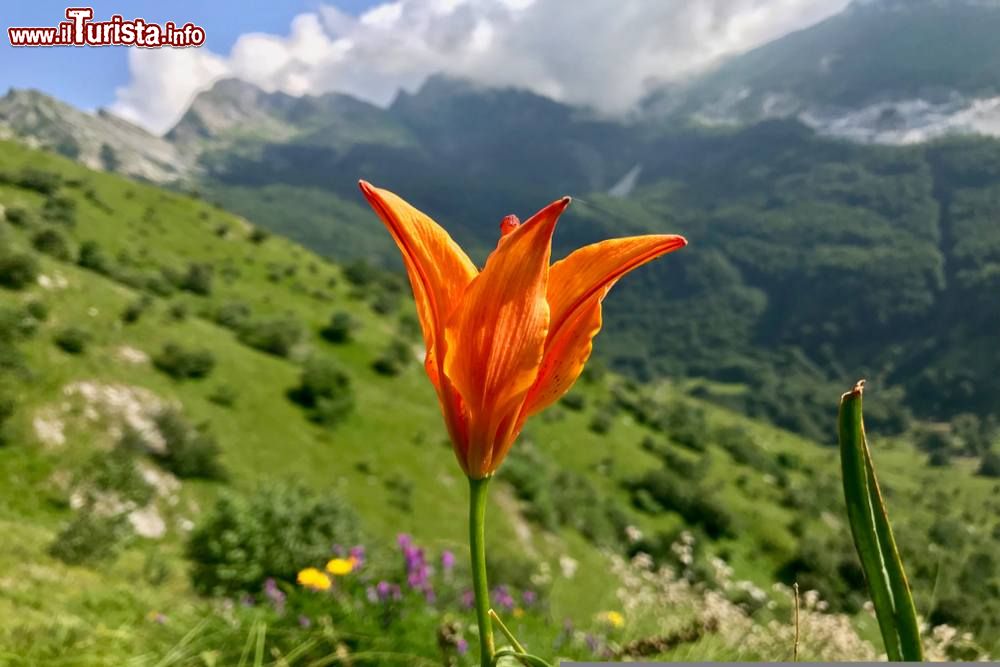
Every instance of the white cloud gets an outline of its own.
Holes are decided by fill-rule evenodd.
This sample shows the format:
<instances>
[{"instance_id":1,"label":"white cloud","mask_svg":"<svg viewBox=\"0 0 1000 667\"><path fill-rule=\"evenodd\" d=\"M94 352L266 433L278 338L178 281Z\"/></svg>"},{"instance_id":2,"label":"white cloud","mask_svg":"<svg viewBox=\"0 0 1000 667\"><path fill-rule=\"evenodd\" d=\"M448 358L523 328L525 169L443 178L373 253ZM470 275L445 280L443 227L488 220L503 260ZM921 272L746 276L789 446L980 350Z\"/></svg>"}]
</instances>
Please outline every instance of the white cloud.
<instances>
[{"instance_id":1,"label":"white cloud","mask_svg":"<svg viewBox=\"0 0 1000 667\"><path fill-rule=\"evenodd\" d=\"M489 84L520 86L571 103L588 105L609 113L627 112L653 84L683 77L726 55L744 50L840 11L847 0L576 0L399 0L377 6L356 18L329 6L295 17L287 35L246 34L239 38L228 55L214 54L205 49L169 50L133 50L129 52L130 83L118 90L112 111L158 132L166 131L179 117L196 94L221 78L235 76L265 88L298 95L339 90L379 104L388 104L400 88L415 89L430 73L443 72Z\"/></svg>"}]
</instances>

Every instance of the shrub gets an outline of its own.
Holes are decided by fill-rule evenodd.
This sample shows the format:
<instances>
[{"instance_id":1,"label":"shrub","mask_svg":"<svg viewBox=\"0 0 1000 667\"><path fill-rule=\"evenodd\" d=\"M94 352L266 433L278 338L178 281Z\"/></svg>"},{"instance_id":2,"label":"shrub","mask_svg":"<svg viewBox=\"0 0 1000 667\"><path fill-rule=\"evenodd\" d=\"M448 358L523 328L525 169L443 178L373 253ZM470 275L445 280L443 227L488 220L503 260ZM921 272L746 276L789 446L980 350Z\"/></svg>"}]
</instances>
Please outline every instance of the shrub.
<instances>
[{"instance_id":1,"label":"shrub","mask_svg":"<svg viewBox=\"0 0 1000 667\"><path fill-rule=\"evenodd\" d=\"M610 430L613 423L613 416L607 409L603 409L593 415L587 427L593 432L600 435L607 434Z\"/></svg>"},{"instance_id":2,"label":"shrub","mask_svg":"<svg viewBox=\"0 0 1000 667\"><path fill-rule=\"evenodd\" d=\"M400 336L409 340L420 340L422 333L421 325L417 316L410 312L404 312L399 316L397 324L397 330Z\"/></svg>"},{"instance_id":3,"label":"shrub","mask_svg":"<svg viewBox=\"0 0 1000 667\"><path fill-rule=\"evenodd\" d=\"M265 229L258 227L254 227L249 236L250 241L255 244L261 244L267 240L270 236L270 233Z\"/></svg>"},{"instance_id":4,"label":"shrub","mask_svg":"<svg viewBox=\"0 0 1000 667\"><path fill-rule=\"evenodd\" d=\"M401 299L399 295L379 289L376 293L370 304L374 313L381 315L388 315L399 310Z\"/></svg>"},{"instance_id":5,"label":"shrub","mask_svg":"<svg viewBox=\"0 0 1000 667\"><path fill-rule=\"evenodd\" d=\"M170 319L177 322L182 322L186 320L189 314L189 310L187 304L181 301L179 301L174 303L170 304L167 314Z\"/></svg>"},{"instance_id":6,"label":"shrub","mask_svg":"<svg viewBox=\"0 0 1000 667\"><path fill-rule=\"evenodd\" d=\"M565 407L570 410L578 412L583 410L586 405L586 401L583 395L575 392L571 392L562 397L560 403Z\"/></svg>"},{"instance_id":7,"label":"shrub","mask_svg":"<svg viewBox=\"0 0 1000 667\"><path fill-rule=\"evenodd\" d=\"M104 252L99 243L93 240L87 240L81 244L77 261L78 265L84 268L103 274L107 274L110 272L111 264L110 260Z\"/></svg>"},{"instance_id":8,"label":"shrub","mask_svg":"<svg viewBox=\"0 0 1000 667\"><path fill-rule=\"evenodd\" d=\"M188 267L187 271L178 284L180 288L195 294L205 296L211 294L212 286L213 271L210 265L202 263L191 263Z\"/></svg>"},{"instance_id":9,"label":"shrub","mask_svg":"<svg viewBox=\"0 0 1000 667\"><path fill-rule=\"evenodd\" d=\"M333 543L350 544L360 542L358 523L351 509L337 497L328 493L319 494L295 483L273 483L259 487L250 497L232 494L224 495L191 534L185 552L192 563L191 578L193 588L203 594L217 596L259 591L267 577L294 583L297 571L307 564L324 562L330 555Z\"/></svg>"},{"instance_id":10,"label":"shrub","mask_svg":"<svg viewBox=\"0 0 1000 667\"><path fill-rule=\"evenodd\" d=\"M373 363L373 369L377 372L384 375L393 376L398 375L413 359L413 353L408 344L404 341L399 339L394 339L387 347L377 359Z\"/></svg>"},{"instance_id":11,"label":"shrub","mask_svg":"<svg viewBox=\"0 0 1000 667\"><path fill-rule=\"evenodd\" d=\"M33 222L33 217L30 210L21 206L10 206L5 209L4 216L9 224L19 227L29 227Z\"/></svg>"},{"instance_id":12,"label":"shrub","mask_svg":"<svg viewBox=\"0 0 1000 667\"><path fill-rule=\"evenodd\" d=\"M16 401L12 395L11 396L4 387L0 386L0 428L2 428L6 421L10 419L15 413L17 405Z\"/></svg>"},{"instance_id":13,"label":"shrub","mask_svg":"<svg viewBox=\"0 0 1000 667\"><path fill-rule=\"evenodd\" d=\"M79 512L59 533L49 548L50 555L70 565L90 564L109 560L117 555L125 538L131 534L131 528L125 515L101 516L89 508Z\"/></svg>"},{"instance_id":14,"label":"shrub","mask_svg":"<svg viewBox=\"0 0 1000 667\"><path fill-rule=\"evenodd\" d=\"M344 267L344 277L353 285L357 287L364 287L378 280L379 272L364 260L359 260L351 263Z\"/></svg>"},{"instance_id":15,"label":"shrub","mask_svg":"<svg viewBox=\"0 0 1000 667\"><path fill-rule=\"evenodd\" d=\"M68 261L71 257L71 251L68 243L65 237L57 230L49 228L38 232L31 238L32 246L39 251L61 261Z\"/></svg>"},{"instance_id":16,"label":"shrub","mask_svg":"<svg viewBox=\"0 0 1000 667\"><path fill-rule=\"evenodd\" d=\"M299 385L288 392L289 398L308 410L311 419L324 425L333 425L339 422L354 409L354 398L349 376L341 369L340 365L328 358L314 357L307 361L303 369Z\"/></svg>"},{"instance_id":17,"label":"shrub","mask_svg":"<svg viewBox=\"0 0 1000 667\"><path fill-rule=\"evenodd\" d=\"M24 253L0 251L0 286L12 289L22 289L35 282L39 272L38 261L31 255Z\"/></svg>"},{"instance_id":18,"label":"shrub","mask_svg":"<svg viewBox=\"0 0 1000 667\"><path fill-rule=\"evenodd\" d=\"M145 312L152 304L152 300L147 294L134 300L126 306L122 313L121 317L122 321L128 324L137 322Z\"/></svg>"},{"instance_id":19,"label":"shrub","mask_svg":"<svg viewBox=\"0 0 1000 667\"><path fill-rule=\"evenodd\" d=\"M25 303L25 311L30 317L39 322L44 322L48 317L49 312L48 308L44 302L36 299L33 299Z\"/></svg>"},{"instance_id":20,"label":"shrub","mask_svg":"<svg viewBox=\"0 0 1000 667\"><path fill-rule=\"evenodd\" d=\"M347 312L340 311L333 314L328 324L320 332L323 338L328 341L334 343L345 343L351 340L352 334L357 327L357 323L353 317Z\"/></svg>"},{"instance_id":21,"label":"shrub","mask_svg":"<svg viewBox=\"0 0 1000 667\"><path fill-rule=\"evenodd\" d=\"M86 331L80 328L73 326L68 326L56 332L53 339L56 345L66 353L75 355L83 353L90 340L90 334Z\"/></svg>"},{"instance_id":22,"label":"shrub","mask_svg":"<svg viewBox=\"0 0 1000 667\"><path fill-rule=\"evenodd\" d=\"M218 385L208 397L211 402L217 405L228 408L235 406L239 395L236 389L229 385Z\"/></svg>"},{"instance_id":23,"label":"shrub","mask_svg":"<svg viewBox=\"0 0 1000 667\"><path fill-rule=\"evenodd\" d=\"M222 479L226 476L219 460L220 448L205 424L194 427L174 408L165 408L155 416L154 421L165 443L165 450L154 454L154 458L165 468L180 478Z\"/></svg>"},{"instance_id":24,"label":"shrub","mask_svg":"<svg viewBox=\"0 0 1000 667\"><path fill-rule=\"evenodd\" d=\"M144 507L154 498L154 489L142 475L136 465L136 452L126 439L117 446L108 451L102 451L95 453L76 475L74 486L76 490L83 492L85 506L91 506L100 501L101 495L114 494L120 501L132 504L135 507Z\"/></svg>"},{"instance_id":25,"label":"shrub","mask_svg":"<svg viewBox=\"0 0 1000 667\"><path fill-rule=\"evenodd\" d=\"M223 304L217 309L214 315L215 322L221 326L233 330L239 330L247 324L251 317L252 313L250 305L241 301L231 301Z\"/></svg>"},{"instance_id":26,"label":"shrub","mask_svg":"<svg viewBox=\"0 0 1000 667\"><path fill-rule=\"evenodd\" d=\"M640 478L627 483L631 491L634 506L644 511L650 511L649 500L655 501L655 505L663 509L678 512L689 524L701 526L710 537L715 538L732 535L732 516L726 508L714 499L713 495L687 479L665 469L650 471Z\"/></svg>"},{"instance_id":27,"label":"shrub","mask_svg":"<svg viewBox=\"0 0 1000 667\"><path fill-rule=\"evenodd\" d=\"M993 452L987 452L982 458L977 474L985 477L1000 478L1000 454Z\"/></svg>"},{"instance_id":28,"label":"shrub","mask_svg":"<svg viewBox=\"0 0 1000 667\"><path fill-rule=\"evenodd\" d=\"M190 378L195 379L207 377L214 368L215 362L214 356L208 349L188 349L176 343L168 342L163 347L160 353L153 358L154 367L176 379L183 379Z\"/></svg>"},{"instance_id":29,"label":"shrub","mask_svg":"<svg viewBox=\"0 0 1000 667\"><path fill-rule=\"evenodd\" d=\"M76 219L76 201L72 198L65 195L54 194L47 197L42 209L42 215L44 219L50 222L67 226L71 226L75 225Z\"/></svg>"},{"instance_id":30,"label":"shrub","mask_svg":"<svg viewBox=\"0 0 1000 667\"><path fill-rule=\"evenodd\" d=\"M239 331L238 337L240 341L249 346L262 351L282 357L288 357L295 345L302 339L304 331L300 322L292 317L273 317L249 322Z\"/></svg>"},{"instance_id":31,"label":"shrub","mask_svg":"<svg viewBox=\"0 0 1000 667\"><path fill-rule=\"evenodd\" d=\"M56 192L62 183L62 178L59 174L45 171L32 167L25 167L21 171L16 180L17 185L23 188L32 190L44 195L50 195Z\"/></svg>"}]
</instances>

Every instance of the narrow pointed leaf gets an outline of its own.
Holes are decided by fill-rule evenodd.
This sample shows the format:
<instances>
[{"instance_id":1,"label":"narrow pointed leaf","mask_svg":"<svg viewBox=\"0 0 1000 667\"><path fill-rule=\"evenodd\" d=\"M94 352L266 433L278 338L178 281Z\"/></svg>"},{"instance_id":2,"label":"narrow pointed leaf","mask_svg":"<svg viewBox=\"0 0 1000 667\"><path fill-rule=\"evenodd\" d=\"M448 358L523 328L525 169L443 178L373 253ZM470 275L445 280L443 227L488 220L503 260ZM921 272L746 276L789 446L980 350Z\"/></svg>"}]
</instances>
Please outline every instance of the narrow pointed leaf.
<instances>
[{"instance_id":1,"label":"narrow pointed leaf","mask_svg":"<svg viewBox=\"0 0 1000 667\"><path fill-rule=\"evenodd\" d=\"M868 448L864 430L862 404L863 381L859 381L852 391L842 395L838 422L842 471L848 520L876 614L888 658L892 661L922 661L922 652L912 597L896 547Z\"/></svg>"},{"instance_id":2,"label":"narrow pointed leaf","mask_svg":"<svg viewBox=\"0 0 1000 667\"><path fill-rule=\"evenodd\" d=\"M903 660L911 662L923 661L923 652L915 606L909 584L890 524L884 500L877 479L870 451L866 441L863 441L867 475L875 526L884 564L888 575L890 589L895 605L895 616L901 651Z\"/></svg>"},{"instance_id":3,"label":"narrow pointed leaf","mask_svg":"<svg viewBox=\"0 0 1000 667\"><path fill-rule=\"evenodd\" d=\"M888 658L892 661L900 661L902 657L898 639L892 596L878 541L868 484L868 476L864 453L864 433L861 397L863 384L859 382L852 391L842 395L839 418L839 433L842 473L848 519L852 534L875 610Z\"/></svg>"}]
</instances>

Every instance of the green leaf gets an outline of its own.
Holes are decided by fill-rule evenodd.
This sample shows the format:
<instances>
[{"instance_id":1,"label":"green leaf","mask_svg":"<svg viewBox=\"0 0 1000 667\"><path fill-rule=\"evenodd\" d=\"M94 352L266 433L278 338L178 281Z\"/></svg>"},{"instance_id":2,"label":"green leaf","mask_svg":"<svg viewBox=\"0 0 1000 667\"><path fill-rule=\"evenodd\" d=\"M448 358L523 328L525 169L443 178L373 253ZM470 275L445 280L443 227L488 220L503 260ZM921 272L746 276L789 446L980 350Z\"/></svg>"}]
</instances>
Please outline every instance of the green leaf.
<instances>
[{"instance_id":1,"label":"green leaf","mask_svg":"<svg viewBox=\"0 0 1000 667\"><path fill-rule=\"evenodd\" d=\"M849 523L873 604L888 658L893 661L923 661L923 655L913 599L892 531L885 505L878 483L864 430L862 410L862 396L864 380L857 383L853 390L842 396L839 417L839 433L841 460L845 498Z\"/></svg>"}]
</instances>

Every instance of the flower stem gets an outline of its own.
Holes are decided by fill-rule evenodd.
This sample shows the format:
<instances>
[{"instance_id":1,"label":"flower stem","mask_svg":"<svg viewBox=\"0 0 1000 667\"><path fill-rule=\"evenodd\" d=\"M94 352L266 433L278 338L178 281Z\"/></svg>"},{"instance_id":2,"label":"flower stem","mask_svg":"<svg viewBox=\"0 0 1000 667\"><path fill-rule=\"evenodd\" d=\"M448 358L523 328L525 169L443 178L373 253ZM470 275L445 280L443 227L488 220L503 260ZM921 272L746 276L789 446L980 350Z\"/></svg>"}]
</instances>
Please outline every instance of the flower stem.
<instances>
[{"instance_id":1,"label":"flower stem","mask_svg":"<svg viewBox=\"0 0 1000 667\"><path fill-rule=\"evenodd\" d=\"M495 651L492 626L489 614L489 596L487 579L484 534L487 493L490 477L479 479L470 479L469 531L472 578L480 640L481 665L486 666L490 665Z\"/></svg>"}]
</instances>

